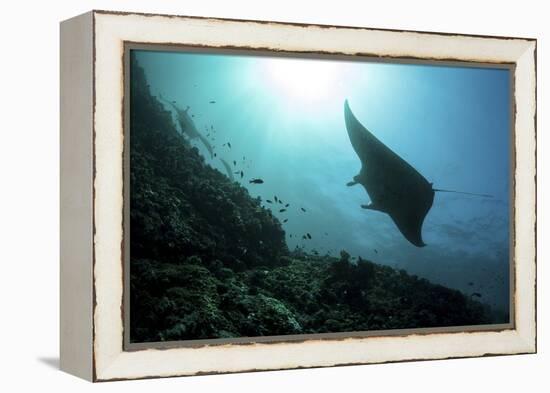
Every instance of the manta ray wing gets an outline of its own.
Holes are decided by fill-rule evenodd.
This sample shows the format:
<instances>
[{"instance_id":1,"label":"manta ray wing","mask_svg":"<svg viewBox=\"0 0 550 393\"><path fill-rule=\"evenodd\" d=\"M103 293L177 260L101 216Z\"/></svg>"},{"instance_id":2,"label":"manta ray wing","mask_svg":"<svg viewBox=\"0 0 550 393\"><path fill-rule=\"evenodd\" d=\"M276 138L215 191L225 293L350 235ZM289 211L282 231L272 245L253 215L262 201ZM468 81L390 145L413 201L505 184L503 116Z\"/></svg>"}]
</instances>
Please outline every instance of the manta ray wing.
<instances>
[{"instance_id":1,"label":"manta ray wing","mask_svg":"<svg viewBox=\"0 0 550 393\"><path fill-rule=\"evenodd\" d=\"M389 214L392 219L402 234L409 242L418 247L422 247L426 245L423 241L421 231L424 220L427 213L421 210L407 209L395 209Z\"/></svg>"},{"instance_id":2,"label":"manta ray wing","mask_svg":"<svg viewBox=\"0 0 550 393\"><path fill-rule=\"evenodd\" d=\"M379 140L357 120L346 101L344 110L346 127L351 144L362 163L362 169L351 184L359 183L363 185L372 202L367 208L380 211L389 215L405 238L416 246L421 247L425 245L422 240L421 231L424 220L433 203L434 191L431 184L413 167Z\"/></svg>"},{"instance_id":3,"label":"manta ray wing","mask_svg":"<svg viewBox=\"0 0 550 393\"><path fill-rule=\"evenodd\" d=\"M230 166L224 159L220 158L220 160L222 163L227 173L227 174L231 181L233 181L235 180Z\"/></svg>"}]
</instances>

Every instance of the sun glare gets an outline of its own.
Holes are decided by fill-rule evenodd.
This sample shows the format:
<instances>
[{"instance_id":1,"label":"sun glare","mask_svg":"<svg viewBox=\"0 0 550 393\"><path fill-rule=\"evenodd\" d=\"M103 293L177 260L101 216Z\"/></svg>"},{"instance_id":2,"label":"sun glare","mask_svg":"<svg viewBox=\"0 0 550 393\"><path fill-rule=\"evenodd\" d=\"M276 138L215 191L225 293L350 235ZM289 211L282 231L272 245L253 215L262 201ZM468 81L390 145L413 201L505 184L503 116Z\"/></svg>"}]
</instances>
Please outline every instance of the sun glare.
<instances>
[{"instance_id":1,"label":"sun glare","mask_svg":"<svg viewBox=\"0 0 550 393\"><path fill-rule=\"evenodd\" d=\"M343 91L343 76L340 71L339 62L315 59L300 59L279 58L267 60L265 70L272 87L283 91L287 97L295 100L299 100L305 103L314 104L329 100Z\"/></svg>"}]
</instances>

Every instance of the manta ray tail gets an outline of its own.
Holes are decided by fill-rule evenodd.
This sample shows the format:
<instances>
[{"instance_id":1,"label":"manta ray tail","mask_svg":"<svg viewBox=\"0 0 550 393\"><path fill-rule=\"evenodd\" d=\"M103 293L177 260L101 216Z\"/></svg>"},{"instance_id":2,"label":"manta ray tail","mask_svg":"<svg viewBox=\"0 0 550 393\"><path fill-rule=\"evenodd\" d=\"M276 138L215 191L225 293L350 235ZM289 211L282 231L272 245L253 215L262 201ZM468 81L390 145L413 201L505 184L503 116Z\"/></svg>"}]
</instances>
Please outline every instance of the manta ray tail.
<instances>
[{"instance_id":1,"label":"manta ray tail","mask_svg":"<svg viewBox=\"0 0 550 393\"><path fill-rule=\"evenodd\" d=\"M474 193L458 191L453 190L437 189L433 189L433 191L438 192L442 192L455 193L469 195L483 197L489 198L493 198L494 197L493 195L485 194Z\"/></svg>"}]
</instances>

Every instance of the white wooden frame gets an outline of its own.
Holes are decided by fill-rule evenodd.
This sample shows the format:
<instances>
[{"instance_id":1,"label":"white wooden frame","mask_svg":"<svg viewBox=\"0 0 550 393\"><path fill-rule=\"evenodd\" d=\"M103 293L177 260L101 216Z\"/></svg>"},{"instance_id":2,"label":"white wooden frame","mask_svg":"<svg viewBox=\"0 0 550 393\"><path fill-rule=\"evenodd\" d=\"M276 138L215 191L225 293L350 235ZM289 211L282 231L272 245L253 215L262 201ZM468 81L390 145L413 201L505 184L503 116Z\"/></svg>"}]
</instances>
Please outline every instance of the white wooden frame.
<instances>
[{"instance_id":1,"label":"white wooden frame","mask_svg":"<svg viewBox=\"0 0 550 393\"><path fill-rule=\"evenodd\" d=\"M61 357L61 369L92 381L310 367L509 354L534 353L536 349L536 39L487 37L341 27L290 24L92 11L61 23ZM420 59L514 64L515 109L514 142L515 151L513 220L515 230L512 253L515 261L514 328L499 331L453 332L360 338L314 339L298 342L235 344L196 347L123 351L123 340L123 163L123 55L125 42L269 50L306 53L330 53L349 55L367 55L399 59Z\"/></svg>"}]
</instances>

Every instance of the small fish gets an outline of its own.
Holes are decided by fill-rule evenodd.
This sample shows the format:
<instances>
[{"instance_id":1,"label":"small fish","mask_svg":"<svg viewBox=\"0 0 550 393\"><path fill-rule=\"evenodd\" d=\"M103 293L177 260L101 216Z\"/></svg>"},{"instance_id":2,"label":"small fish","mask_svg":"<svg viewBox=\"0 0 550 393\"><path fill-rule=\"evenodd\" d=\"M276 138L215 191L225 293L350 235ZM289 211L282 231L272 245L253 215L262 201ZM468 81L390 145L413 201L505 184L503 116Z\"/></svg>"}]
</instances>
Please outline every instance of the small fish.
<instances>
[{"instance_id":1,"label":"small fish","mask_svg":"<svg viewBox=\"0 0 550 393\"><path fill-rule=\"evenodd\" d=\"M308 239L312 239L312 236L308 233L306 233L306 235Z\"/></svg>"},{"instance_id":2,"label":"small fish","mask_svg":"<svg viewBox=\"0 0 550 393\"><path fill-rule=\"evenodd\" d=\"M284 209L280 209L279 212L282 213L286 211L286 209L282 208Z\"/></svg>"},{"instance_id":3,"label":"small fish","mask_svg":"<svg viewBox=\"0 0 550 393\"><path fill-rule=\"evenodd\" d=\"M256 178L257 179L253 179L248 182L251 184L262 184L265 182L262 179Z\"/></svg>"},{"instance_id":4,"label":"small fish","mask_svg":"<svg viewBox=\"0 0 550 393\"><path fill-rule=\"evenodd\" d=\"M214 157L218 156L216 155L218 154L214 153Z\"/></svg>"},{"instance_id":5,"label":"small fish","mask_svg":"<svg viewBox=\"0 0 550 393\"><path fill-rule=\"evenodd\" d=\"M290 234L290 238L294 237L292 236L294 235Z\"/></svg>"},{"instance_id":6,"label":"small fish","mask_svg":"<svg viewBox=\"0 0 550 393\"><path fill-rule=\"evenodd\" d=\"M230 142L227 142L227 146L231 149L231 145Z\"/></svg>"},{"instance_id":7,"label":"small fish","mask_svg":"<svg viewBox=\"0 0 550 393\"><path fill-rule=\"evenodd\" d=\"M241 171L238 171L234 172L234 174L239 174L240 172Z\"/></svg>"},{"instance_id":8,"label":"small fish","mask_svg":"<svg viewBox=\"0 0 550 393\"><path fill-rule=\"evenodd\" d=\"M287 208L291 205L287 203L285 206L285 208Z\"/></svg>"},{"instance_id":9,"label":"small fish","mask_svg":"<svg viewBox=\"0 0 550 393\"><path fill-rule=\"evenodd\" d=\"M277 196L274 196L275 203L276 202L278 202L278 200Z\"/></svg>"},{"instance_id":10,"label":"small fish","mask_svg":"<svg viewBox=\"0 0 550 393\"><path fill-rule=\"evenodd\" d=\"M193 119L195 117L193 113L191 116Z\"/></svg>"},{"instance_id":11,"label":"small fish","mask_svg":"<svg viewBox=\"0 0 550 393\"><path fill-rule=\"evenodd\" d=\"M326 232L324 232L325 236L328 236L328 233Z\"/></svg>"},{"instance_id":12,"label":"small fish","mask_svg":"<svg viewBox=\"0 0 550 393\"><path fill-rule=\"evenodd\" d=\"M212 124L211 127L212 131L214 129Z\"/></svg>"},{"instance_id":13,"label":"small fish","mask_svg":"<svg viewBox=\"0 0 550 393\"><path fill-rule=\"evenodd\" d=\"M233 162L234 166L236 166L236 161L234 159Z\"/></svg>"},{"instance_id":14,"label":"small fish","mask_svg":"<svg viewBox=\"0 0 550 393\"><path fill-rule=\"evenodd\" d=\"M285 223L289 220L287 219L285 219L284 218L283 223Z\"/></svg>"},{"instance_id":15,"label":"small fish","mask_svg":"<svg viewBox=\"0 0 550 393\"><path fill-rule=\"evenodd\" d=\"M469 286L473 286L474 285L473 282L468 282L468 284Z\"/></svg>"},{"instance_id":16,"label":"small fish","mask_svg":"<svg viewBox=\"0 0 550 393\"><path fill-rule=\"evenodd\" d=\"M283 204L283 201L279 199L279 204Z\"/></svg>"},{"instance_id":17,"label":"small fish","mask_svg":"<svg viewBox=\"0 0 550 393\"><path fill-rule=\"evenodd\" d=\"M211 104L215 104L217 102L213 100L208 102Z\"/></svg>"},{"instance_id":18,"label":"small fish","mask_svg":"<svg viewBox=\"0 0 550 393\"><path fill-rule=\"evenodd\" d=\"M377 255L378 254L378 250L376 249L374 249L374 251Z\"/></svg>"},{"instance_id":19,"label":"small fish","mask_svg":"<svg viewBox=\"0 0 550 393\"><path fill-rule=\"evenodd\" d=\"M481 293L475 292L471 294L472 297L476 297L480 298L483 296L480 294Z\"/></svg>"},{"instance_id":20,"label":"small fish","mask_svg":"<svg viewBox=\"0 0 550 393\"><path fill-rule=\"evenodd\" d=\"M267 198L266 202L272 204L272 201L268 199Z\"/></svg>"},{"instance_id":21,"label":"small fish","mask_svg":"<svg viewBox=\"0 0 550 393\"><path fill-rule=\"evenodd\" d=\"M306 235L304 235L303 234L302 239L307 239Z\"/></svg>"},{"instance_id":22,"label":"small fish","mask_svg":"<svg viewBox=\"0 0 550 393\"><path fill-rule=\"evenodd\" d=\"M240 173L241 180L243 178L244 174L244 173L242 170Z\"/></svg>"},{"instance_id":23,"label":"small fish","mask_svg":"<svg viewBox=\"0 0 550 393\"><path fill-rule=\"evenodd\" d=\"M301 209L303 212L306 212L306 208L305 210L302 206Z\"/></svg>"}]
</instances>

